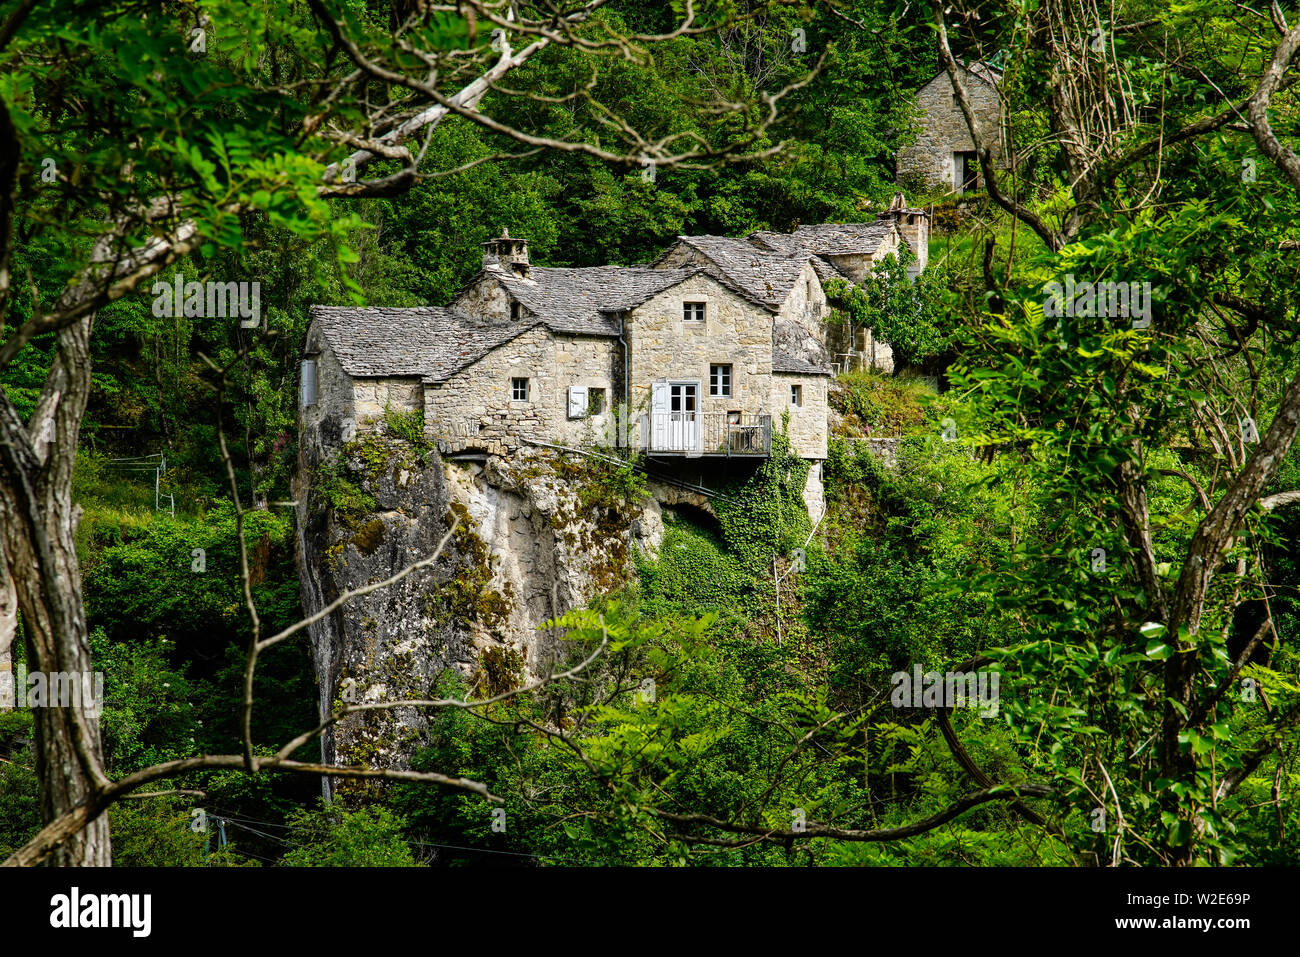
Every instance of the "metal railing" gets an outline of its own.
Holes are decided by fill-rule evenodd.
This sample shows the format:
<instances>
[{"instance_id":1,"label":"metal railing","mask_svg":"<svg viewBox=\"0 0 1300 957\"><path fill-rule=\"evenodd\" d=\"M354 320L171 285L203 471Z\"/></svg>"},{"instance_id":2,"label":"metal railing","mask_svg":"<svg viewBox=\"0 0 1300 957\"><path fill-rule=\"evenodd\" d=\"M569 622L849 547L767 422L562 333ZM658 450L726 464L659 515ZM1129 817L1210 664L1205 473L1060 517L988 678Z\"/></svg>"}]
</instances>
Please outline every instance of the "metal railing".
<instances>
[{"instance_id":1,"label":"metal railing","mask_svg":"<svg viewBox=\"0 0 1300 957\"><path fill-rule=\"evenodd\" d=\"M772 415L764 413L750 414L685 412L643 413L640 418L642 446L652 453L678 453L690 455L768 455L771 447Z\"/></svg>"}]
</instances>

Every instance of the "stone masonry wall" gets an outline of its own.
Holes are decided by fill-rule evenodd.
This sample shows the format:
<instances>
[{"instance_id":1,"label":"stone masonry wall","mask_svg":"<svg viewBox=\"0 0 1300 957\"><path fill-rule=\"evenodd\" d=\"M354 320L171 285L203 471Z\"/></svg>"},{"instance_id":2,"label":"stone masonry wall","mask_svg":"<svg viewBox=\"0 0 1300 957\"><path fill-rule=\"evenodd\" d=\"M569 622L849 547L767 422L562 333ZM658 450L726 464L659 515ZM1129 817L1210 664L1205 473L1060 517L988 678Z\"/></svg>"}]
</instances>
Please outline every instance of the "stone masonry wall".
<instances>
[{"instance_id":1,"label":"stone masonry wall","mask_svg":"<svg viewBox=\"0 0 1300 957\"><path fill-rule=\"evenodd\" d=\"M829 311L824 290L811 263L804 264L803 273L778 312L778 319L789 319L800 323L806 331L818 341L826 344L826 330L824 319Z\"/></svg>"},{"instance_id":2,"label":"stone masonry wall","mask_svg":"<svg viewBox=\"0 0 1300 957\"><path fill-rule=\"evenodd\" d=\"M475 318L489 320L501 320L509 318L509 306L510 298L499 281L489 274L480 274L450 302L450 307Z\"/></svg>"},{"instance_id":3,"label":"stone masonry wall","mask_svg":"<svg viewBox=\"0 0 1300 957\"><path fill-rule=\"evenodd\" d=\"M748 414L771 413L772 313L739 297L703 273L674 286L631 311L627 324L630 359L630 400L634 424L639 414L650 411L652 383L661 379L699 383L699 410L706 414L739 411ZM732 394L727 397L709 395L710 364L732 365ZM683 302L706 302L704 322L683 321Z\"/></svg>"},{"instance_id":4,"label":"stone masonry wall","mask_svg":"<svg viewBox=\"0 0 1300 957\"><path fill-rule=\"evenodd\" d=\"M828 377L785 373L775 373L772 378L770 407L773 412L773 430L781 428L782 413L788 412L788 431L793 451L802 458L820 460L827 456L827 389ZM791 402L791 385L802 385L802 407L795 407Z\"/></svg>"},{"instance_id":5,"label":"stone masonry wall","mask_svg":"<svg viewBox=\"0 0 1300 957\"><path fill-rule=\"evenodd\" d=\"M419 410L423 405L421 381L417 378L402 377L379 379L357 379L353 381L353 410L358 429L365 430L383 420L386 410L406 412Z\"/></svg>"},{"instance_id":6,"label":"stone masonry wall","mask_svg":"<svg viewBox=\"0 0 1300 957\"><path fill-rule=\"evenodd\" d=\"M522 438L562 445L576 445L593 440L607 428L614 397L610 373L617 344L612 339L554 334L539 326L504 344L442 383L428 383L425 388L425 434L438 442L442 451L482 450L498 454L517 445ZM568 391L571 386L605 389L605 414L572 419L568 415ZM512 378L529 379L529 398L523 402L512 398Z\"/></svg>"},{"instance_id":7,"label":"stone masonry wall","mask_svg":"<svg viewBox=\"0 0 1300 957\"><path fill-rule=\"evenodd\" d=\"M330 348L319 335L313 325L309 333L307 344L308 357L317 361L317 403L301 410L302 429L307 430L319 430L327 419L334 421L336 429L344 421L354 421L352 381Z\"/></svg>"},{"instance_id":8,"label":"stone masonry wall","mask_svg":"<svg viewBox=\"0 0 1300 957\"><path fill-rule=\"evenodd\" d=\"M973 151L974 145L963 112L952 101L952 83L944 71L920 89L916 96L916 105L923 111L922 126L915 143L899 152L898 174L900 181L914 175L933 185L945 185L951 189L954 184L953 153ZM1002 128L1000 107L996 90L986 82L966 72L964 79L978 115L989 130L996 134L1000 145ZM999 147L995 161L1000 162L1001 152Z\"/></svg>"}]
</instances>

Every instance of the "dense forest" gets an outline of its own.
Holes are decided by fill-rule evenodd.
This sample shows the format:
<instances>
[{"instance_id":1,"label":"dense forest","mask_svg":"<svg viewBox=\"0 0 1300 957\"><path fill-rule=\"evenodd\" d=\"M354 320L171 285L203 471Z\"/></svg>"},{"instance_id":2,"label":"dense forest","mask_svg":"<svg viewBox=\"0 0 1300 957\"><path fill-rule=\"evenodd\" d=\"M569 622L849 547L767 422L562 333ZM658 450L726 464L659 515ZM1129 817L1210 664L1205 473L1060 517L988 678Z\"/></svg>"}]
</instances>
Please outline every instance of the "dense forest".
<instances>
[{"instance_id":1,"label":"dense forest","mask_svg":"<svg viewBox=\"0 0 1300 957\"><path fill-rule=\"evenodd\" d=\"M0 10L0 563L13 670L103 672L103 708L0 710L0 860L159 866L936 865L1124 866L1293 864L1300 856L1298 749L1300 324L1296 324L1300 159L1294 151L1300 10L1207 0L895 3L882 0L529 3L352 0L5 3ZM716 521L682 513L667 521L658 555L632 555L632 578L559 620L569 652L532 688L509 661L442 676L406 776L354 773L328 803L321 799L316 682L295 565L299 363L311 304L442 305L480 269L481 244L507 226L546 267L652 263L679 235L727 235L873 220L898 190L933 215L928 267L914 280L893 260L858 286L836 286L833 318L893 344L901 371L846 370L833 381L824 515L803 509L801 463L775 438L771 458L716 503ZM896 179L897 154L918 136L917 89L969 61L997 63L1012 150L1005 164L981 146L982 189L962 196ZM150 288L182 277L259 281L262 323L158 314ZM995 712L895 706L891 676L914 670L998 674ZM1149 323L1060 309L1045 290L1069 277L1150 285ZM596 507L616 510L649 494L636 455L622 461L564 458ZM329 505L344 515L361 492L340 478ZM898 438L893 462L864 439Z\"/></svg>"}]
</instances>

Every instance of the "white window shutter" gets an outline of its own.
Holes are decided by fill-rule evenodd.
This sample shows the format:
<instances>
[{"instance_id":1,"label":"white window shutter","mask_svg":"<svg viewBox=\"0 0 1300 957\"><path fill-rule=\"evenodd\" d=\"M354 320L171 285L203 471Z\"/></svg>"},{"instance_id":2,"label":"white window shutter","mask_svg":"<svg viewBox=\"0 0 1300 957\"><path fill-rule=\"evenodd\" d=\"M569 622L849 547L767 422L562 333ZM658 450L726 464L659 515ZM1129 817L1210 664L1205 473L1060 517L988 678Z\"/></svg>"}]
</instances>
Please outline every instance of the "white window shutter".
<instances>
[{"instance_id":1,"label":"white window shutter","mask_svg":"<svg viewBox=\"0 0 1300 957\"><path fill-rule=\"evenodd\" d=\"M669 387L666 380L659 380L652 383L651 412L655 414L667 413L669 410Z\"/></svg>"},{"instance_id":2,"label":"white window shutter","mask_svg":"<svg viewBox=\"0 0 1300 957\"><path fill-rule=\"evenodd\" d=\"M303 408L315 406L318 400L317 365L316 360L303 360L301 367L301 404Z\"/></svg>"},{"instance_id":3,"label":"white window shutter","mask_svg":"<svg viewBox=\"0 0 1300 957\"><path fill-rule=\"evenodd\" d=\"M588 404L588 392L587 387L571 386L568 391L568 418L574 419L586 417Z\"/></svg>"}]
</instances>

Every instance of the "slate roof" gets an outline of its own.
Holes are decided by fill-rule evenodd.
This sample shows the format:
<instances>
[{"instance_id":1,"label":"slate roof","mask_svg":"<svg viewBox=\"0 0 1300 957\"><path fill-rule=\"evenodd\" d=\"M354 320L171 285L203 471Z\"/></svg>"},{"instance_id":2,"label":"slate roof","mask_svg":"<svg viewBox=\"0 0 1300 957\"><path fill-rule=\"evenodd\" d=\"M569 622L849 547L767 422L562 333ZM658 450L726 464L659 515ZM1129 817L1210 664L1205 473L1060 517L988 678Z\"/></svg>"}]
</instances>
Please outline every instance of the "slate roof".
<instances>
[{"instance_id":1,"label":"slate roof","mask_svg":"<svg viewBox=\"0 0 1300 957\"><path fill-rule=\"evenodd\" d=\"M893 229L892 223L882 220L863 223L827 224L800 226L791 234L758 231L748 237L750 241L788 256L797 255L802 252L810 253L821 257L873 253Z\"/></svg>"},{"instance_id":2,"label":"slate roof","mask_svg":"<svg viewBox=\"0 0 1300 957\"><path fill-rule=\"evenodd\" d=\"M807 254L793 257L774 253L744 239L708 235L704 236L680 236L677 240L697 251L714 264L715 268L707 270L721 281L729 280L755 300L774 310L778 309L786 300L802 274L804 263L810 258Z\"/></svg>"},{"instance_id":3,"label":"slate roof","mask_svg":"<svg viewBox=\"0 0 1300 957\"><path fill-rule=\"evenodd\" d=\"M538 323L481 323L446 307L391 308L387 307L333 307L316 305L311 307L310 316L348 374L356 378L409 376L442 381L498 346L521 334Z\"/></svg>"},{"instance_id":4,"label":"slate roof","mask_svg":"<svg viewBox=\"0 0 1300 957\"><path fill-rule=\"evenodd\" d=\"M619 324L609 313L633 308L665 290L701 272L699 267L665 270L643 267L602 266L582 268L532 267L526 279L506 269L492 268L485 271L496 278L527 310L555 331L580 334L617 335Z\"/></svg>"},{"instance_id":5,"label":"slate roof","mask_svg":"<svg viewBox=\"0 0 1300 957\"><path fill-rule=\"evenodd\" d=\"M832 374L828 368L814 364L774 349L773 354L773 373L788 373L814 375L824 375L828 376Z\"/></svg>"}]
</instances>

